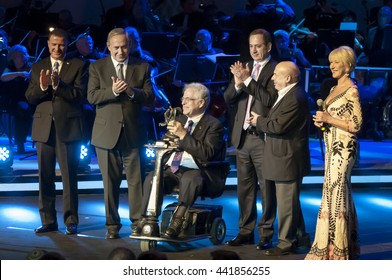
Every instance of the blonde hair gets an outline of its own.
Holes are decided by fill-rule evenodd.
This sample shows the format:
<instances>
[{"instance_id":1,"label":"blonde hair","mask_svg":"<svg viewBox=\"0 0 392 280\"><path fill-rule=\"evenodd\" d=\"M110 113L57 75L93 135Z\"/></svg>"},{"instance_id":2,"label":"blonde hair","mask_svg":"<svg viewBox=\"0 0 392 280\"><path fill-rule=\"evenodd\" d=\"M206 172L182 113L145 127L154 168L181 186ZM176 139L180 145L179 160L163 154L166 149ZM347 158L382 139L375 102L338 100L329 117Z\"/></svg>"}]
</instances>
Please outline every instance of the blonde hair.
<instances>
[{"instance_id":1,"label":"blonde hair","mask_svg":"<svg viewBox=\"0 0 392 280\"><path fill-rule=\"evenodd\" d=\"M335 59L343 63L343 64L346 68L347 74L349 74L354 71L356 64L356 57L355 53L352 48L351 48L347 46L341 46L331 51L329 55L329 62L333 59Z\"/></svg>"}]
</instances>

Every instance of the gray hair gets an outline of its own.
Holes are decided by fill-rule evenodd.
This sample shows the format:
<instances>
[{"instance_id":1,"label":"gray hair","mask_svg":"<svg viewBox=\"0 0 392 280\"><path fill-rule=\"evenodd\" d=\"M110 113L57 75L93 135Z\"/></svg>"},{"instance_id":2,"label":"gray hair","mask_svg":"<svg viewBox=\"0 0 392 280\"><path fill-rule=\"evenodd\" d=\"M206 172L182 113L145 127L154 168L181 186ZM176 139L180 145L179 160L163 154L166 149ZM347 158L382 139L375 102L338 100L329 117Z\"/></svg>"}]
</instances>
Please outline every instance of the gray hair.
<instances>
[{"instance_id":1,"label":"gray hair","mask_svg":"<svg viewBox=\"0 0 392 280\"><path fill-rule=\"evenodd\" d=\"M195 94L197 98L203 99L205 101L204 108L205 109L207 109L210 103L210 92L208 88L204 85L200 83L189 83L184 86L183 92L185 92L187 90L191 90L193 94Z\"/></svg>"}]
</instances>

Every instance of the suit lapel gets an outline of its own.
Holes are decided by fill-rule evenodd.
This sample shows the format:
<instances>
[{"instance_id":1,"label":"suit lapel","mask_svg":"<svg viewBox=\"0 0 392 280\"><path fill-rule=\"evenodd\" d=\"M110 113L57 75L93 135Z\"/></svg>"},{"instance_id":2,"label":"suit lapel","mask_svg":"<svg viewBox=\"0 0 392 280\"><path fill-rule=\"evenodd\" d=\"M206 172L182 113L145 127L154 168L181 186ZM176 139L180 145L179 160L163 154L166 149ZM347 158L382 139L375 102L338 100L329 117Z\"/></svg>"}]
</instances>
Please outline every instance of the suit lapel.
<instances>
[{"instance_id":1,"label":"suit lapel","mask_svg":"<svg viewBox=\"0 0 392 280\"><path fill-rule=\"evenodd\" d=\"M125 80L128 81L130 80L133 75L133 74L135 70L135 68L131 66L134 62L134 58L130 57L129 56L128 65L127 63L127 68Z\"/></svg>"},{"instance_id":2,"label":"suit lapel","mask_svg":"<svg viewBox=\"0 0 392 280\"><path fill-rule=\"evenodd\" d=\"M59 77L62 78L66 75L66 73L68 70L71 64L69 60L64 60L62 65L61 70L59 74Z\"/></svg>"},{"instance_id":3,"label":"suit lapel","mask_svg":"<svg viewBox=\"0 0 392 280\"><path fill-rule=\"evenodd\" d=\"M206 112L197 124L192 134L197 140L198 137L200 132L205 130L207 115L206 115L207 113Z\"/></svg>"},{"instance_id":4,"label":"suit lapel","mask_svg":"<svg viewBox=\"0 0 392 280\"><path fill-rule=\"evenodd\" d=\"M269 113L270 116L277 108L281 106L282 102L287 98L288 98L288 94L289 95L295 90L298 85L298 84L296 85L289 90L281 100L279 100L279 102L272 107Z\"/></svg>"}]
</instances>

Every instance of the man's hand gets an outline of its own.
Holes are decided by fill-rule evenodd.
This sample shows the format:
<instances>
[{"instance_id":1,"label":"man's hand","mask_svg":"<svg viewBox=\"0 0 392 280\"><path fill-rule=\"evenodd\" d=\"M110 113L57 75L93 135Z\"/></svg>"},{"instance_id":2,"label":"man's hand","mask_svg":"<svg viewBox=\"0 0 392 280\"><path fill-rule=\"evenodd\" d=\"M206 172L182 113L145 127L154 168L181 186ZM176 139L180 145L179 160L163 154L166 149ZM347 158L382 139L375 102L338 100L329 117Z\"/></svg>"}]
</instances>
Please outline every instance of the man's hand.
<instances>
[{"instance_id":1,"label":"man's hand","mask_svg":"<svg viewBox=\"0 0 392 280\"><path fill-rule=\"evenodd\" d=\"M49 69L45 71L43 68L40 72L40 84L41 88L46 90L51 83L52 83L51 78L50 70Z\"/></svg>"},{"instance_id":2,"label":"man's hand","mask_svg":"<svg viewBox=\"0 0 392 280\"><path fill-rule=\"evenodd\" d=\"M180 122L171 120L173 121L169 121L169 122L167 126L168 131L173 134L177 136L182 140L184 138L186 134L186 130Z\"/></svg>"},{"instance_id":3,"label":"man's hand","mask_svg":"<svg viewBox=\"0 0 392 280\"><path fill-rule=\"evenodd\" d=\"M58 71L52 71L51 78L51 83L53 88L56 89L57 89L57 88L59 84L59 75Z\"/></svg>"},{"instance_id":4,"label":"man's hand","mask_svg":"<svg viewBox=\"0 0 392 280\"><path fill-rule=\"evenodd\" d=\"M231 73L234 75L235 83L238 87L248 78L251 76L250 73L249 65L247 63L245 68L239 60L232 65L230 67Z\"/></svg>"},{"instance_id":5,"label":"man's hand","mask_svg":"<svg viewBox=\"0 0 392 280\"><path fill-rule=\"evenodd\" d=\"M112 90L115 94L119 95L120 93L125 91L128 87L128 84L124 81L112 76L112 78L111 76L113 82L112 86Z\"/></svg>"},{"instance_id":6,"label":"man's hand","mask_svg":"<svg viewBox=\"0 0 392 280\"><path fill-rule=\"evenodd\" d=\"M257 120L260 115L259 115L252 111L251 114L251 115L246 121L253 126L256 126L257 122Z\"/></svg>"}]
</instances>

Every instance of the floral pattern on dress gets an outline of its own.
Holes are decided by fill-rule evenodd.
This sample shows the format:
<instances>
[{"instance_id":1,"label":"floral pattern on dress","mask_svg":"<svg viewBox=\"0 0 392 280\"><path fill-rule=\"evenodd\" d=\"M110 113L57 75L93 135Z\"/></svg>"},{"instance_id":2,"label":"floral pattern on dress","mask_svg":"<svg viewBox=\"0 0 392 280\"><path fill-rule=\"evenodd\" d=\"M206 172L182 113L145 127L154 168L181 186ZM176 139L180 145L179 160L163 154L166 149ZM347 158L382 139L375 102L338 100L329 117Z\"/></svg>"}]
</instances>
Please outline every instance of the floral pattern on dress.
<instances>
[{"instance_id":1,"label":"floral pattern on dress","mask_svg":"<svg viewBox=\"0 0 392 280\"><path fill-rule=\"evenodd\" d=\"M360 251L358 231L358 223L356 211L353 199L351 184L351 172L356 160L358 149L358 143L355 133L360 130L362 123L362 112L360 103L359 94L357 87L353 86L330 100L326 105L326 109L332 117L347 121L350 128L350 132L330 125L324 133L325 149L325 170L321 204L318 214L316 227L315 238L311 248L305 259L310 260L324 260L328 259L339 260L355 259L360 255Z\"/></svg>"}]
</instances>

